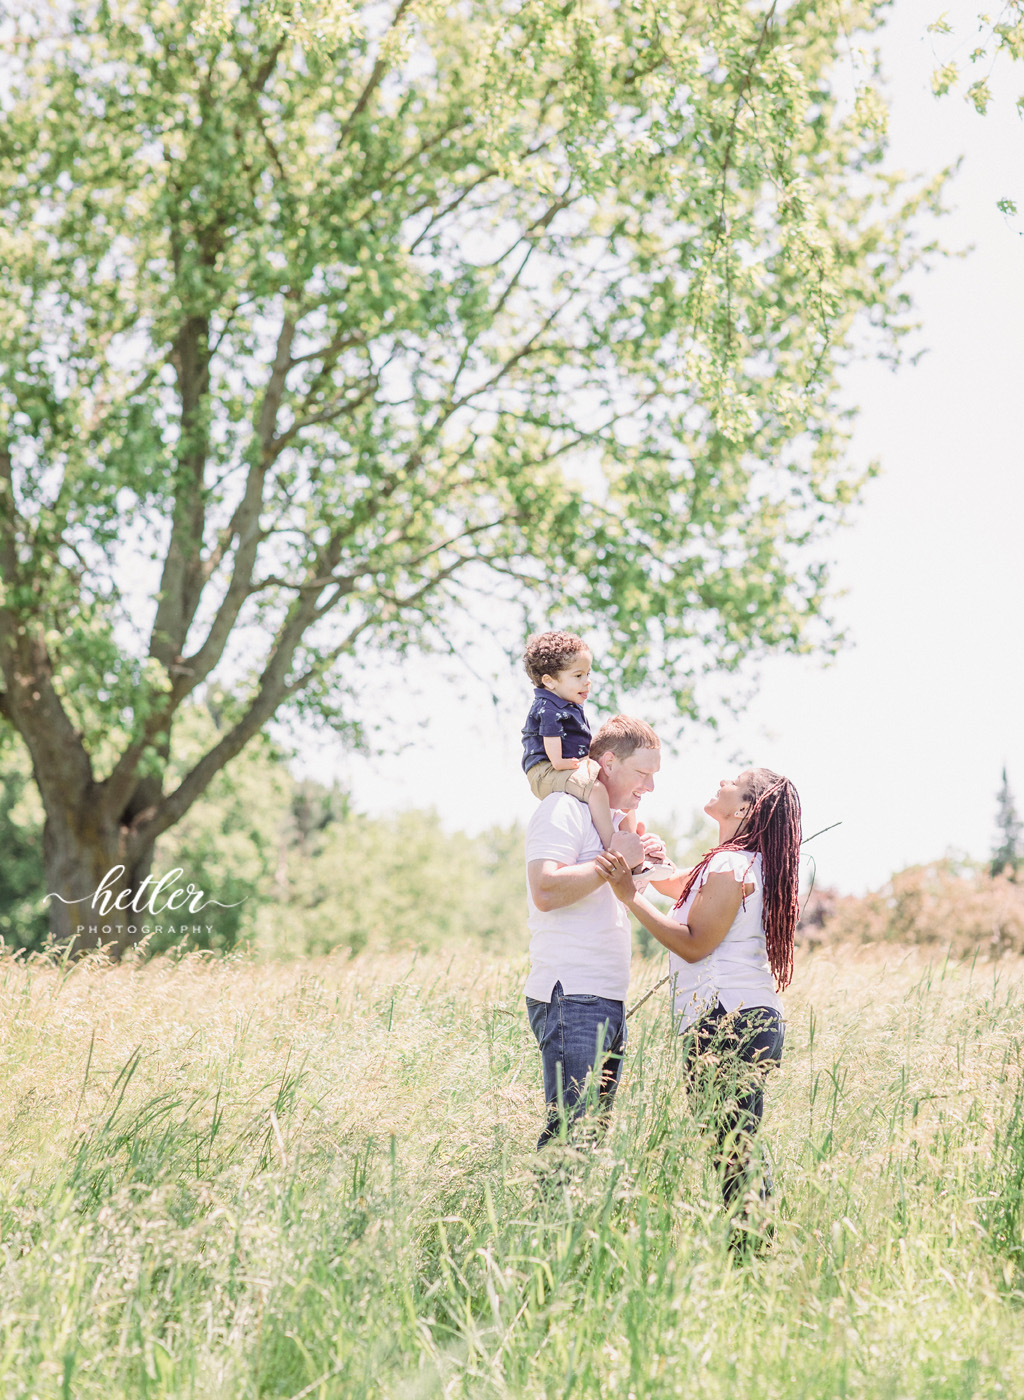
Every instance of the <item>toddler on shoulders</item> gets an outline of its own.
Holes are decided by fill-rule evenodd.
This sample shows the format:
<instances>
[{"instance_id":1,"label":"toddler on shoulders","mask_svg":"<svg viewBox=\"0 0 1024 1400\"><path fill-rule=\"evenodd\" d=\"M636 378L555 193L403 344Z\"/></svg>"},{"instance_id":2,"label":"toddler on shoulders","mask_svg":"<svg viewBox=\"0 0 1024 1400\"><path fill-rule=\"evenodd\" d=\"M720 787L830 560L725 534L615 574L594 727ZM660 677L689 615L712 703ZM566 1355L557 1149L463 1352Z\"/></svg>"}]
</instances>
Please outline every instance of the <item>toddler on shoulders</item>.
<instances>
[{"instance_id":1,"label":"toddler on shoulders","mask_svg":"<svg viewBox=\"0 0 1024 1400\"><path fill-rule=\"evenodd\" d=\"M522 661L535 688L534 699L523 729L523 766L535 797L542 799L554 792L565 792L589 806L593 821L605 849L611 844L614 829L606 786L597 780L601 766L590 757L591 733L583 708L591 687L592 653L577 635L557 630L536 635L529 640ZM635 831L635 813L629 813L622 819L619 830Z\"/></svg>"}]
</instances>

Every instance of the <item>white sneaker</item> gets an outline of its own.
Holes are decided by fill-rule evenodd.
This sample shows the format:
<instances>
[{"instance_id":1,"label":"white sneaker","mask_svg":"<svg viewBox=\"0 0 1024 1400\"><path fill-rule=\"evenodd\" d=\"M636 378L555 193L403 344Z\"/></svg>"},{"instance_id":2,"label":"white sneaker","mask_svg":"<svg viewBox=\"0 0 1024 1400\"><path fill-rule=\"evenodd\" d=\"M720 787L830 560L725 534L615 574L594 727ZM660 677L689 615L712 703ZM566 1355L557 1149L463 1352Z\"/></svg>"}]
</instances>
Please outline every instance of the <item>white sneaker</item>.
<instances>
[{"instance_id":1,"label":"white sneaker","mask_svg":"<svg viewBox=\"0 0 1024 1400\"><path fill-rule=\"evenodd\" d=\"M642 881L644 887L649 883L656 881L663 881L673 878L677 872L675 866L669 863L660 863L658 864L647 864L632 872L636 882Z\"/></svg>"}]
</instances>

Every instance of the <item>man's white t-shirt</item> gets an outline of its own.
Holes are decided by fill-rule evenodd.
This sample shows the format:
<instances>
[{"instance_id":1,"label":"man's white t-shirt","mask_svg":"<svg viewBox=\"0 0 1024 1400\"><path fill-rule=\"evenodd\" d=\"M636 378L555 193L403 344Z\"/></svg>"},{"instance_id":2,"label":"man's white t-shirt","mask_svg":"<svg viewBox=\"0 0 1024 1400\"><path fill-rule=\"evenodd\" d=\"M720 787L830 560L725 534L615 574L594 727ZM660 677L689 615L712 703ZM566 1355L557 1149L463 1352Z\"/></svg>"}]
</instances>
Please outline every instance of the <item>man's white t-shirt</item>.
<instances>
[{"instance_id":1,"label":"man's white t-shirt","mask_svg":"<svg viewBox=\"0 0 1024 1400\"><path fill-rule=\"evenodd\" d=\"M772 1008L782 1014L783 1006L776 989L767 954L763 921L763 874L761 853L724 851L714 855L687 900L669 916L685 924L691 907L709 874L728 873L739 883L753 885L753 892L746 896L726 936L708 956L691 964L672 952L669 956L669 968L673 993L673 1009L681 1030L685 1029L705 1011L713 1009L719 1001L726 1011L754 1007Z\"/></svg>"},{"instance_id":2,"label":"man's white t-shirt","mask_svg":"<svg viewBox=\"0 0 1024 1400\"><path fill-rule=\"evenodd\" d=\"M570 905L547 912L540 911L533 902L527 882L531 967L525 988L526 996L548 1003L555 983L559 981L565 994L587 994L624 1002L629 986L631 946L628 912L607 884ZM567 866L591 860L604 849L587 805L565 793L553 793L541 801L527 827L525 843L526 862L548 859Z\"/></svg>"}]
</instances>

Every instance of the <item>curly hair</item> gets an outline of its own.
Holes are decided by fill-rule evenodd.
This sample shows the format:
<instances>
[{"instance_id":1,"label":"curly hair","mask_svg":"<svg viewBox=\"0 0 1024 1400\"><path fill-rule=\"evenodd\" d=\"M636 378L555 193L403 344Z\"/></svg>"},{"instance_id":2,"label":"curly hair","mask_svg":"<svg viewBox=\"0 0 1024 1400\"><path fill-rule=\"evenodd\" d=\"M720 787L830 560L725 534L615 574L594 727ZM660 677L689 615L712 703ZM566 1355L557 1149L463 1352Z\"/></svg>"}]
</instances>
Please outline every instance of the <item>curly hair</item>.
<instances>
[{"instance_id":1,"label":"curly hair","mask_svg":"<svg viewBox=\"0 0 1024 1400\"><path fill-rule=\"evenodd\" d=\"M563 631L550 631L530 636L523 657L524 668L535 686L541 686L544 674L554 677L568 666L576 655L589 648L579 636Z\"/></svg>"},{"instance_id":2,"label":"curly hair","mask_svg":"<svg viewBox=\"0 0 1024 1400\"><path fill-rule=\"evenodd\" d=\"M802 835L800 800L796 789L789 780L767 769L759 768L751 771L745 794L751 808L733 837L709 851L691 871L675 907L679 908L696 886L713 855L720 851L752 852L762 854L763 894L763 924L770 967L781 992L792 979L795 929L799 918L799 858Z\"/></svg>"}]
</instances>

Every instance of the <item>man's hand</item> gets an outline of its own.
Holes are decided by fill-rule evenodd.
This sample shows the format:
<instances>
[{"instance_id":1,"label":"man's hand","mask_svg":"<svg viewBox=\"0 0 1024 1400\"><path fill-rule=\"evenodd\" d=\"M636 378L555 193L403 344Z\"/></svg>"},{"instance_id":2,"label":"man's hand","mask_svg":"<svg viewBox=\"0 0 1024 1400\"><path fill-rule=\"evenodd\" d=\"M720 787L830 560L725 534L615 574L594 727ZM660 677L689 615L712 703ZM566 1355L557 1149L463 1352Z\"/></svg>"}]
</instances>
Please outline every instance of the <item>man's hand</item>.
<instances>
[{"instance_id":1,"label":"man's hand","mask_svg":"<svg viewBox=\"0 0 1024 1400\"><path fill-rule=\"evenodd\" d=\"M637 835L641 838L645 859L652 864L660 864L668 862L667 848L663 839L658 835L651 833L647 833L643 822L637 822Z\"/></svg>"},{"instance_id":2,"label":"man's hand","mask_svg":"<svg viewBox=\"0 0 1024 1400\"><path fill-rule=\"evenodd\" d=\"M639 836L629 831L618 830L613 835L609 850L620 854L625 860L627 868L631 869L641 864L645 857L645 848Z\"/></svg>"}]
</instances>

